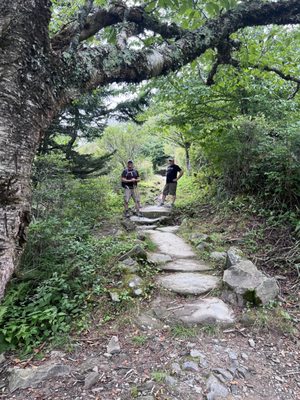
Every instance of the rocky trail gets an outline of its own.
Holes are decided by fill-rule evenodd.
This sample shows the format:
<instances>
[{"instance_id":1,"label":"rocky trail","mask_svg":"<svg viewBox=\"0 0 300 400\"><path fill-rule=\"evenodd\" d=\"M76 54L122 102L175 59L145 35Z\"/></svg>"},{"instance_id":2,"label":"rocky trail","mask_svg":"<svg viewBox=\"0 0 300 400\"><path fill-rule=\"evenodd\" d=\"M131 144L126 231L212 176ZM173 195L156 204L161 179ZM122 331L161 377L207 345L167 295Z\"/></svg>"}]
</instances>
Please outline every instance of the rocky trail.
<instances>
[{"instance_id":1,"label":"rocky trail","mask_svg":"<svg viewBox=\"0 0 300 400\"><path fill-rule=\"evenodd\" d=\"M300 358L299 343L286 334L260 332L247 326L247 321L242 319L246 299L266 303L278 295L278 285L275 279L266 277L249 260L245 260L234 248L227 252L226 269L221 273L200 259L191 246L177 234L179 226L167 225L171 217L171 208L151 206L141 209L143 217L130 217L140 234L148 235L156 247L156 251L147 255L149 261L155 263L160 270L155 279L156 288L151 302L134 311L132 316L121 324L107 324L99 329L96 324L90 335L79 340L70 353L51 351L44 359L16 365L15 360L0 360L2 372L2 392L0 399L72 399L125 400L129 399L150 400L216 400L221 399L278 400L296 400L300 398ZM215 258L225 256L216 253Z\"/></svg>"}]
</instances>

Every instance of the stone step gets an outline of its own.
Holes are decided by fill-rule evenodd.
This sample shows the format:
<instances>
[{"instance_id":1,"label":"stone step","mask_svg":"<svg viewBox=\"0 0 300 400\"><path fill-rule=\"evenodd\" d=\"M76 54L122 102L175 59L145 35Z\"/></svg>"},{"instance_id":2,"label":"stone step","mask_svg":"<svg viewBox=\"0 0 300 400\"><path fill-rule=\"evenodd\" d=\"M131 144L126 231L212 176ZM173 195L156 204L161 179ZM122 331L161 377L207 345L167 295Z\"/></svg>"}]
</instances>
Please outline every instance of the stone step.
<instances>
[{"instance_id":1,"label":"stone step","mask_svg":"<svg viewBox=\"0 0 300 400\"><path fill-rule=\"evenodd\" d=\"M149 224L151 225L138 225L136 228L137 231L142 231L155 230L158 226L159 225L155 225Z\"/></svg>"},{"instance_id":2,"label":"stone step","mask_svg":"<svg viewBox=\"0 0 300 400\"><path fill-rule=\"evenodd\" d=\"M179 226L175 225L177 226L172 226L160 227L159 226L158 231L172 233L176 233L178 230L180 226Z\"/></svg>"},{"instance_id":3,"label":"stone step","mask_svg":"<svg viewBox=\"0 0 300 400\"><path fill-rule=\"evenodd\" d=\"M197 255L193 251L191 246L189 245L182 239L173 233L157 231L150 232L150 239L158 246L159 252L170 255L173 258L193 258Z\"/></svg>"},{"instance_id":4,"label":"stone step","mask_svg":"<svg viewBox=\"0 0 300 400\"><path fill-rule=\"evenodd\" d=\"M181 299L176 301L169 299L161 298L155 299L151 306L153 313L153 315L166 323L173 324L182 322L185 325L200 325L207 324L230 325L235 322L235 316L233 310L225 303L221 300L215 297L211 297L203 299L199 299L192 301L190 299L182 301Z\"/></svg>"},{"instance_id":5,"label":"stone step","mask_svg":"<svg viewBox=\"0 0 300 400\"><path fill-rule=\"evenodd\" d=\"M211 290L218 288L221 281L220 278L214 276L201 274L200 273L180 272L181 273L176 273L160 276L157 279L158 285L168 290L179 294L186 295L198 295L206 293Z\"/></svg>"},{"instance_id":6,"label":"stone step","mask_svg":"<svg viewBox=\"0 0 300 400\"><path fill-rule=\"evenodd\" d=\"M149 253L147 256L148 261L161 265L162 264L168 263L173 260L172 259L170 255L161 253Z\"/></svg>"},{"instance_id":7,"label":"stone step","mask_svg":"<svg viewBox=\"0 0 300 400\"><path fill-rule=\"evenodd\" d=\"M140 211L143 216L149 218L158 218L162 216L169 216L171 212L171 208L166 207L162 206L163 207L157 206L148 206L141 208Z\"/></svg>"},{"instance_id":8,"label":"stone step","mask_svg":"<svg viewBox=\"0 0 300 400\"><path fill-rule=\"evenodd\" d=\"M139 225L149 225L158 224L166 220L168 219L166 218L168 217L164 216L157 218L149 218L145 217L131 216L130 219L133 222Z\"/></svg>"},{"instance_id":9,"label":"stone step","mask_svg":"<svg viewBox=\"0 0 300 400\"><path fill-rule=\"evenodd\" d=\"M160 265L160 270L172 272L172 271L181 272L201 272L210 271L214 268L208 265L192 259L177 259L174 261L165 263L165 264Z\"/></svg>"}]
</instances>

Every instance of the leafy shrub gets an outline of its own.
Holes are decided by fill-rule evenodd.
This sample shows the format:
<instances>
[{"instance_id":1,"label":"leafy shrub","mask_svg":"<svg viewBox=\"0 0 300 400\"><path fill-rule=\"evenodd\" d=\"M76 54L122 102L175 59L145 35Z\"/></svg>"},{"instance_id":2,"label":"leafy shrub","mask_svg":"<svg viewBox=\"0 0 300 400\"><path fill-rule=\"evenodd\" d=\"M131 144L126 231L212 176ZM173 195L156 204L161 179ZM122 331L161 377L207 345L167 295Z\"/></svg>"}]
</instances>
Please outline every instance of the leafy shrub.
<instances>
[{"instance_id":1,"label":"leafy shrub","mask_svg":"<svg viewBox=\"0 0 300 400\"><path fill-rule=\"evenodd\" d=\"M34 204L37 217L30 227L28 244L22 259L22 265L10 284L5 298L0 307L0 352L8 348L12 349L22 347L23 351L27 352L47 339L52 339L69 332L83 318L86 311L105 291L105 287L113 279L107 267L113 257L131 247L130 243L109 235L102 238L96 238L93 231L94 226L104 223L120 212L121 200L111 191L105 177L84 181L76 181L62 171L56 177L52 177L50 182L46 178L36 184Z\"/></svg>"},{"instance_id":2,"label":"leafy shrub","mask_svg":"<svg viewBox=\"0 0 300 400\"><path fill-rule=\"evenodd\" d=\"M218 125L217 129L207 134L203 140L202 144L206 155L214 174L227 192L232 193L249 193L258 194L274 204L300 205L300 139L299 130L291 127L285 130L274 130L262 117L252 118L240 117L223 125Z\"/></svg>"}]
</instances>

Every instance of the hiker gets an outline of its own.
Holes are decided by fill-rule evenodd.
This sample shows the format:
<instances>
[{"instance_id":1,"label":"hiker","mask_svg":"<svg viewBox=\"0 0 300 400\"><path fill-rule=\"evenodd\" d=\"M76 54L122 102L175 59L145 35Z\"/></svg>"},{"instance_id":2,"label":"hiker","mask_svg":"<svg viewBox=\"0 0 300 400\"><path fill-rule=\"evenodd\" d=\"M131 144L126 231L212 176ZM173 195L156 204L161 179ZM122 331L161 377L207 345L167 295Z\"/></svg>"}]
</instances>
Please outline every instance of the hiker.
<instances>
[{"instance_id":1,"label":"hiker","mask_svg":"<svg viewBox=\"0 0 300 400\"><path fill-rule=\"evenodd\" d=\"M138 171L134 168L133 161L129 160L127 163L127 168L124 169L121 176L122 186L125 190L124 194L124 198L125 216L128 217L129 215L128 204L131 197L132 197L135 203L136 213L139 217L141 215L139 209L140 211L140 199L137 187L137 183L140 179Z\"/></svg>"},{"instance_id":2,"label":"hiker","mask_svg":"<svg viewBox=\"0 0 300 400\"><path fill-rule=\"evenodd\" d=\"M171 195L172 197L171 204L171 208L174 204L176 199L176 194L177 184L178 180L182 177L183 173L183 171L179 166L175 164L175 162L174 158L170 157L168 160L168 166L166 172L166 183L163 190L161 202L160 201L160 206L163 206L167 195Z\"/></svg>"}]
</instances>

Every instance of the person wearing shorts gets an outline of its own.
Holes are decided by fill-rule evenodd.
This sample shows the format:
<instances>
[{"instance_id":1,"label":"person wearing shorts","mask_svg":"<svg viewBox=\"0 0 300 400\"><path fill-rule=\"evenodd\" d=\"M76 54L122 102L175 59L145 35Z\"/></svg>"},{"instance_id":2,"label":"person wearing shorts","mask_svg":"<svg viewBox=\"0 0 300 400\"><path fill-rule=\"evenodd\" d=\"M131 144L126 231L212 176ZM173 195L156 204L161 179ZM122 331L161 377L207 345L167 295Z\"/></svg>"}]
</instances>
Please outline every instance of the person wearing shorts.
<instances>
[{"instance_id":1,"label":"person wearing shorts","mask_svg":"<svg viewBox=\"0 0 300 400\"><path fill-rule=\"evenodd\" d=\"M125 216L129 216L128 204L131 198L133 198L135 205L137 215L140 215L140 198L139 193L137 188L137 184L140 180L138 171L134 168L133 161L129 160L127 163L127 168L123 170L121 177L122 185L124 189L124 200Z\"/></svg>"},{"instance_id":2,"label":"person wearing shorts","mask_svg":"<svg viewBox=\"0 0 300 400\"><path fill-rule=\"evenodd\" d=\"M171 206L175 205L174 204L176 199L176 195L177 183L183 174L183 170L177 165L176 166L174 158L169 158L168 161L168 166L166 172L166 183L163 190L161 203L160 204L161 206L164 205L165 200L168 195L172 195Z\"/></svg>"}]
</instances>

